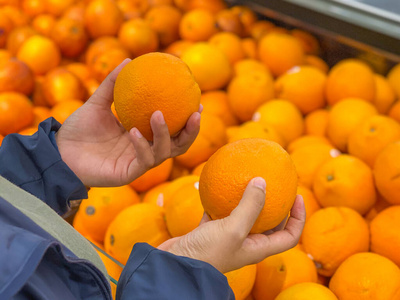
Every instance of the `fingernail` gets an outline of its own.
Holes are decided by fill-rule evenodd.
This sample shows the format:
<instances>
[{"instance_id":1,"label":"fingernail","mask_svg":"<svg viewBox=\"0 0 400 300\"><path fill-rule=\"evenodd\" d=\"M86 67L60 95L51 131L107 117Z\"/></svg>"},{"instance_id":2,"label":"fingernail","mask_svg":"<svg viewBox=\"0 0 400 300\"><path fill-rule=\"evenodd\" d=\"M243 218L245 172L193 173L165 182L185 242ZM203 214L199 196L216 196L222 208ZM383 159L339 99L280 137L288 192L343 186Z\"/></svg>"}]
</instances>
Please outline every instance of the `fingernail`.
<instances>
[{"instance_id":1,"label":"fingernail","mask_svg":"<svg viewBox=\"0 0 400 300\"><path fill-rule=\"evenodd\" d=\"M200 104L199 109L199 111L197 112L201 113L202 113L202 112L204 108L202 104Z\"/></svg>"},{"instance_id":2,"label":"fingernail","mask_svg":"<svg viewBox=\"0 0 400 300\"><path fill-rule=\"evenodd\" d=\"M304 207L304 200L302 195L298 195L299 199L299 201Z\"/></svg>"},{"instance_id":3,"label":"fingernail","mask_svg":"<svg viewBox=\"0 0 400 300\"><path fill-rule=\"evenodd\" d=\"M163 115L161 111L157 111L155 112L156 116L156 117L160 124L165 124L165 120Z\"/></svg>"},{"instance_id":4,"label":"fingernail","mask_svg":"<svg viewBox=\"0 0 400 300\"><path fill-rule=\"evenodd\" d=\"M134 135L138 138L142 138L143 136L137 128L133 128L132 130Z\"/></svg>"},{"instance_id":5,"label":"fingernail","mask_svg":"<svg viewBox=\"0 0 400 300\"><path fill-rule=\"evenodd\" d=\"M200 125L201 116L200 113L196 112L194 116L196 124L196 125Z\"/></svg>"},{"instance_id":6,"label":"fingernail","mask_svg":"<svg viewBox=\"0 0 400 300\"><path fill-rule=\"evenodd\" d=\"M252 121L259 121L261 117L261 114L259 112L255 112L252 117Z\"/></svg>"},{"instance_id":7,"label":"fingernail","mask_svg":"<svg viewBox=\"0 0 400 300\"><path fill-rule=\"evenodd\" d=\"M253 179L253 184L254 186L259 188L265 192L266 188L266 184L265 180L261 177L257 177Z\"/></svg>"}]
</instances>

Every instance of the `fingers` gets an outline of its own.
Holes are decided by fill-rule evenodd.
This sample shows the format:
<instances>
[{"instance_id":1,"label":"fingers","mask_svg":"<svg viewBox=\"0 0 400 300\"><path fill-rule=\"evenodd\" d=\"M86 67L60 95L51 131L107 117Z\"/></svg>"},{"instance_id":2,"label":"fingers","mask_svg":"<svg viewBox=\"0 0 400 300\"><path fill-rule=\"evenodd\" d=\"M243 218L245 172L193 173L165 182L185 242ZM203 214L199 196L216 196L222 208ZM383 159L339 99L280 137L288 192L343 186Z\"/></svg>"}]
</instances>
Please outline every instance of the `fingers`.
<instances>
[{"instance_id":1,"label":"fingers","mask_svg":"<svg viewBox=\"0 0 400 300\"><path fill-rule=\"evenodd\" d=\"M231 227L241 232L244 238L247 236L253 226L259 215L264 206L265 200L265 193L266 183L264 179L260 177L256 177L251 180L247 186L242 198L238 206L233 210L228 218L228 222Z\"/></svg>"},{"instance_id":2,"label":"fingers","mask_svg":"<svg viewBox=\"0 0 400 300\"><path fill-rule=\"evenodd\" d=\"M177 156L186 152L192 144L196 138L199 132L200 128L200 121L201 117L199 112L196 112L191 115L186 124L186 125L179 135L173 138L172 137L171 157Z\"/></svg>"},{"instance_id":3,"label":"fingers","mask_svg":"<svg viewBox=\"0 0 400 300\"><path fill-rule=\"evenodd\" d=\"M150 146L147 140L142 135L137 128L132 128L129 133L129 138L133 145L136 153L136 160L134 160L135 163L130 165L128 171L128 178L135 178L139 176L145 172L149 169L154 166L155 160Z\"/></svg>"},{"instance_id":4,"label":"fingers","mask_svg":"<svg viewBox=\"0 0 400 300\"><path fill-rule=\"evenodd\" d=\"M92 96L88 101L101 105L105 107L110 107L113 101L113 94L115 82L118 75L122 68L132 60L128 58L127 58L110 73L106 78L100 85Z\"/></svg>"},{"instance_id":5,"label":"fingers","mask_svg":"<svg viewBox=\"0 0 400 300\"><path fill-rule=\"evenodd\" d=\"M211 221L211 219L207 213L205 211L203 215L203 216L200 222L199 226L210 221Z\"/></svg>"},{"instance_id":6,"label":"fingers","mask_svg":"<svg viewBox=\"0 0 400 300\"><path fill-rule=\"evenodd\" d=\"M159 164L171 156L171 140L167 124L165 122L163 115L161 111L157 111L153 113L153 114L150 120L151 127L153 132L153 144L152 148L154 155L155 161L155 165Z\"/></svg>"}]
</instances>

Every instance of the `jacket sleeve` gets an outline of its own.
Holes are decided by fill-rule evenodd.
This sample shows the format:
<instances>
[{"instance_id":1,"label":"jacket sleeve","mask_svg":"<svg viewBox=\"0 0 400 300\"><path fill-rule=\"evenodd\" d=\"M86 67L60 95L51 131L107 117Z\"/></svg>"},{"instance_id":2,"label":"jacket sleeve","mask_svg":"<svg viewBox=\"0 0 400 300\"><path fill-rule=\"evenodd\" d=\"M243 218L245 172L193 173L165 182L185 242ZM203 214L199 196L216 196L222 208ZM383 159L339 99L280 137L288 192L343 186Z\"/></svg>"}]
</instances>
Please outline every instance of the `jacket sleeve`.
<instances>
[{"instance_id":1,"label":"jacket sleeve","mask_svg":"<svg viewBox=\"0 0 400 300\"><path fill-rule=\"evenodd\" d=\"M5 137L0 148L0 175L12 182L16 185L42 200L59 214L63 214L69 210L69 200L87 199L87 192L86 188L76 175L69 168L62 160L55 142L55 134L61 126L55 119L49 118L40 124L37 132L31 136L25 136L17 134L10 134Z\"/></svg>"},{"instance_id":2,"label":"jacket sleeve","mask_svg":"<svg viewBox=\"0 0 400 300\"><path fill-rule=\"evenodd\" d=\"M117 300L138 299L144 300L148 299L169 300L184 299L198 300L202 299L207 300L235 300L234 294L228 284L225 276L208 263L184 257L177 256L167 252L159 250L145 243L137 243L133 248L129 259L123 270L118 283L116 298Z\"/></svg>"}]
</instances>

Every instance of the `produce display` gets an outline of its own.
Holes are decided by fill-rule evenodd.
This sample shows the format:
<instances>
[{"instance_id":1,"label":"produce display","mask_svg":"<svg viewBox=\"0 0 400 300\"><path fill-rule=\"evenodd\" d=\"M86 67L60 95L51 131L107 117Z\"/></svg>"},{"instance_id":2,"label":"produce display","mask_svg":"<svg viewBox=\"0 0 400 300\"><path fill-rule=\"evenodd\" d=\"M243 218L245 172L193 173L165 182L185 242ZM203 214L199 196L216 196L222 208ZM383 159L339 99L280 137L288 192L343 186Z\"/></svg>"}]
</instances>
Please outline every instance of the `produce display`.
<instances>
[{"instance_id":1,"label":"produce display","mask_svg":"<svg viewBox=\"0 0 400 300\"><path fill-rule=\"evenodd\" d=\"M237 205L246 185L252 177L262 176L267 183L266 204L251 232L258 233L271 229L286 218L297 194L303 196L307 217L302 236L297 246L258 263L225 274L237 300L369 299L374 300L400 300L400 64L394 64L386 74L380 73L367 61L357 57L347 57L331 66L325 60L319 38L303 29L285 26L257 14L246 6L226 3L222 0L0 0L0 144L8 134L34 135L41 121L51 117L62 123L88 99L111 71L127 58L133 59L121 71L115 83L114 102L110 110L126 129L136 128L151 142L150 115L157 110L161 110L172 136L181 131L190 115L202 107L199 135L187 152L177 157L168 159L125 186L109 188L92 187L71 221L76 230L96 245L112 279L117 280L123 268L106 256L125 264L134 243L145 242L156 247L170 238L186 234L198 226L204 211L213 219L226 217Z\"/></svg>"}]
</instances>

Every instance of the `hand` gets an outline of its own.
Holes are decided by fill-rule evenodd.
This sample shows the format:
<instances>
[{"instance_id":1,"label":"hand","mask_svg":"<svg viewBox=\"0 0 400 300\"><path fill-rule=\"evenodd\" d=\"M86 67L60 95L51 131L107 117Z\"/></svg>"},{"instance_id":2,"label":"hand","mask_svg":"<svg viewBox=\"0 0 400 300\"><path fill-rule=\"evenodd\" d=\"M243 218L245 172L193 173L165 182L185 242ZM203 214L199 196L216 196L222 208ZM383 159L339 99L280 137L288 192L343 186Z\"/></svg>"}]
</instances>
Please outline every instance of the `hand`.
<instances>
[{"instance_id":1,"label":"hand","mask_svg":"<svg viewBox=\"0 0 400 300\"><path fill-rule=\"evenodd\" d=\"M167 241L160 245L158 249L164 250L180 256L184 256L208 262L221 272L225 273L240 268L246 265L258 263L267 257L287 250L293 247L297 244L303 229L305 221L305 210L302 197L298 195L291 210L290 216L285 224L286 219L274 229L262 234L249 234L249 233L264 205L265 199L265 183L264 179L257 177L252 180L248 185L239 204L227 218L211 221L207 215L204 215L199 227L184 236L174 238Z\"/></svg>"},{"instance_id":2,"label":"hand","mask_svg":"<svg viewBox=\"0 0 400 300\"><path fill-rule=\"evenodd\" d=\"M154 139L152 143L148 142L137 129L133 127L128 133L112 113L111 106L113 99L113 92L115 81L119 72L131 59L125 59L116 69L112 71L86 103L69 117L64 123L56 135L56 140L62 159L80 179L87 186L117 186L128 184L151 168L159 164L169 157L174 157L183 153L190 147L199 132L201 108L190 116L185 126L177 136L171 138L166 124L160 111L154 112L150 121Z\"/></svg>"}]
</instances>

